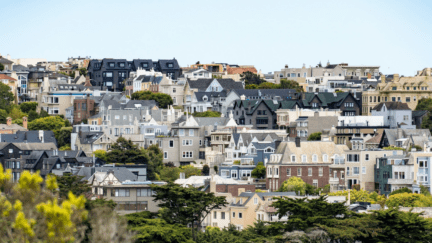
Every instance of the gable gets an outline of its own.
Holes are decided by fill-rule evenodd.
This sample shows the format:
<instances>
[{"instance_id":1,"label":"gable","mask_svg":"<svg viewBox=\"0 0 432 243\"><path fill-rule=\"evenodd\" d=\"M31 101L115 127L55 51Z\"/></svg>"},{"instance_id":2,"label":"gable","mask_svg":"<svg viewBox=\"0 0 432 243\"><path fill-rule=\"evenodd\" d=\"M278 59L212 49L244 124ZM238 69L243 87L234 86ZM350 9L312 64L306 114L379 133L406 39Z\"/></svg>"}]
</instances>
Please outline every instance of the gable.
<instances>
[{"instance_id":1,"label":"gable","mask_svg":"<svg viewBox=\"0 0 432 243\"><path fill-rule=\"evenodd\" d=\"M206 91L207 92L220 92L224 89L223 88L219 82L218 83L217 79L214 79L207 88Z\"/></svg>"}]
</instances>

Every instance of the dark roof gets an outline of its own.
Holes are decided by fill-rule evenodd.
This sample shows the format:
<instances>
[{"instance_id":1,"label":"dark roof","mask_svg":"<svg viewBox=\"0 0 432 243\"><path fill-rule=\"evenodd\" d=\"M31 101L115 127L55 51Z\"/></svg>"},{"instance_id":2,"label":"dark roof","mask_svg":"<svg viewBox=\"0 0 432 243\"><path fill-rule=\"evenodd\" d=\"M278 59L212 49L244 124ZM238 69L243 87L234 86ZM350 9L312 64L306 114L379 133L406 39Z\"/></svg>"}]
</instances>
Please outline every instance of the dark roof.
<instances>
[{"instance_id":1,"label":"dark roof","mask_svg":"<svg viewBox=\"0 0 432 243\"><path fill-rule=\"evenodd\" d=\"M385 107L389 110L412 110L408 107L407 103L397 102L381 102L381 103L377 105L372 109L380 111L384 105L385 103Z\"/></svg>"},{"instance_id":2,"label":"dark roof","mask_svg":"<svg viewBox=\"0 0 432 243\"><path fill-rule=\"evenodd\" d=\"M149 107L147 108L151 109L156 106L157 106L157 102L154 100L130 100L129 102L120 106L124 109L136 109L136 104L141 104L141 107Z\"/></svg>"},{"instance_id":3,"label":"dark roof","mask_svg":"<svg viewBox=\"0 0 432 243\"><path fill-rule=\"evenodd\" d=\"M18 131L14 134L0 134L0 142L22 143L26 142L29 143L42 143L42 142L39 137L39 131ZM55 138L54 133L53 131L43 131L43 137L44 143L53 143L57 146L57 142Z\"/></svg>"},{"instance_id":4,"label":"dark roof","mask_svg":"<svg viewBox=\"0 0 432 243\"><path fill-rule=\"evenodd\" d=\"M239 96L244 95L247 97L245 98L252 97L266 97L270 99L274 97L278 96L284 99L290 99L294 98L293 95L296 91L293 89L236 89L232 91L234 92Z\"/></svg>"},{"instance_id":5,"label":"dark roof","mask_svg":"<svg viewBox=\"0 0 432 243\"><path fill-rule=\"evenodd\" d=\"M7 59L0 56L0 63L5 64L12 64L13 62Z\"/></svg>"},{"instance_id":6,"label":"dark roof","mask_svg":"<svg viewBox=\"0 0 432 243\"><path fill-rule=\"evenodd\" d=\"M134 174L126 168L122 167L83 167L78 171L77 175L80 176L84 176L83 180L89 180L93 174L92 175L92 171L94 168L94 172L107 172L112 170L117 179L121 182L128 180L134 181L137 180L138 176Z\"/></svg>"},{"instance_id":7,"label":"dark roof","mask_svg":"<svg viewBox=\"0 0 432 243\"><path fill-rule=\"evenodd\" d=\"M209 102L211 101L210 97L227 97L227 94L225 90L224 90L220 92L194 92L195 98L196 96L197 101L203 101L203 97L206 96L207 96Z\"/></svg>"},{"instance_id":8,"label":"dark roof","mask_svg":"<svg viewBox=\"0 0 432 243\"><path fill-rule=\"evenodd\" d=\"M17 64L19 65L13 65L12 70L13 68L13 71L23 72L24 71L28 72L29 70L29 68L25 66L21 65Z\"/></svg>"},{"instance_id":9,"label":"dark roof","mask_svg":"<svg viewBox=\"0 0 432 243\"><path fill-rule=\"evenodd\" d=\"M421 110L419 111L412 111L412 115L413 119L415 117L421 117L427 114L429 112L426 110Z\"/></svg>"},{"instance_id":10,"label":"dark roof","mask_svg":"<svg viewBox=\"0 0 432 243\"><path fill-rule=\"evenodd\" d=\"M232 79L216 79L222 87L225 90L229 92L230 90L237 89L244 89L242 82L237 82ZM194 81L190 80L188 81L190 88L194 89L198 89L198 91L205 91L208 87L215 79L198 79Z\"/></svg>"},{"instance_id":11,"label":"dark roof","mask_svg":"<svg viewBox=\"0 0 432 243\"><path fill-rule=\"evenodd\" d=\"M340 106L343 101L350 95L352 95L351 93L347 92L329 93L331 92L321 92L315 93L307 92L309 93L304 93L304 98L302 101L304 106L307 107L311 106L310 102L316 97L322 102L322 107L327 107L331 105L333 105ZM360 102L358 98L352 97L356 100L358 104ZM361 97L361 94L356 94L356 96Z\"/></svg>"},{"instance_id":12,"label":"dark roof","mask_svg":"<svg viewBox=\"0 0 432 243\"><path fill-rule=\"evenodd\" d=\"M94 142L104 134L103 132L82 132L80 135L80 140L81 144L90 144Z\"/></svg>"},{"instance_id":13,"label":"dark roof","mask_svg":"<svg viewBox=\"0 0 432 243\"><path fill-rule=\"evenodd\" d=\"M244 106L242 107L248 108L246 114L250 115L251 114L258 108L261 103L263 103L273 112L274 112L278 109L291 109L295 108L296 105L300 107L299 101L295 100L243 100L237 99L234 104L234 108Z\"/></svg>"}]
</instances>

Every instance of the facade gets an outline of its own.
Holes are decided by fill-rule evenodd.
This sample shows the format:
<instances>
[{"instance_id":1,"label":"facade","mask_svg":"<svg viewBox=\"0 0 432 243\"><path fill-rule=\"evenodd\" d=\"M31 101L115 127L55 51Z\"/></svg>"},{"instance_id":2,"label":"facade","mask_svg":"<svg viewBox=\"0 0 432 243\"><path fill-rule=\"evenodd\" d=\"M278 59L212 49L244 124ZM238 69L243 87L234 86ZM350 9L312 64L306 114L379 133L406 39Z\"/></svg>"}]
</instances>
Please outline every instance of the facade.
<instances>
[{"instance_id":1,"label":"facade","mask_svg":"<svg viewBox=\"0 0 432 243\"><path fill-rule=\"evenodd\" d=\"M322 109L305 109L297 107L294 109L279 109L276 111L277 117L277 123L279 127L285 129L289 127L290 126L290 122L296 121L299 117L310 117L315 116L316 112L319 117L326 117L333 116L337 117L340 116L341 112L339 109L332 110L326 109L320 108Z\"/></svg>"},{"instance_id":2,"label":"facade","mask_svg":"<svg viewBox=\"0 0 432 243\"><path fill-rule=\"evenodd\" d=\"M303 181L316 187L322 187L330 183L330 165L335 163L335 159L343 155L345 150L349 150L346 145L338 145L329 141L310 141L304 142L299 140L301 139L296 137L295 141L281 142L276 151L271 157L269 161L266 165L267 173L266 182L267 180L267 188L271 191L277 191L285 180L289 179L291 176L300 177Z\"/></svg>"},{"instance_id":3,"label":"facade","mask_svg":"<svg viewBox=\"0 0 432 243\"><path fill-rule=\"evenodd\" d=\"M412 122L412 112L406 103L396 102L382 102L374 107L371 114L373 116L380 116L384 117L384 125L388 126L392 129L399 128L406 128L404 129L410 128L415 129L415 126L411 124Z\"/></svg>"},{"instance_id":4,"label":"facade","mask_svg":"<svg viewBox=\"0 0 432 243\"><path fill-rule=\"evenodd\" d=\"M319 112L315 112L313 116L301 116L291 123L294 125L289 127L289 137L299 137L305 140L309 137L310 134L318 132L322 132L325 129L329 129L338 125L338 116L319 116Z\"/></svg>"},{"instance_id":5,"label":"facade","mask_svg":"<svg viewBox=\"0 0 432 243\"><path fill-rule=\"evenodd\" d=\"M12 124L12 119L11 117L7 117L6 120L6 124L0 124L0 134L14 134L18 132L19 131L27 131L28 118L27 117L23 117L23 126L19 126L18 124Z\"/></svg>"},{"instance_id":6,"label":"facade","mask_svg":"<svg viewBox=\"0 0 432 243\"><path fill-rule=\"evenodd\" d=\"M381 102L405 102L411 110L415 109L418 101L422 98L432 98L431 88L432 90L432 83L430 80L431 72L431 68L426 68L421 71L419 71L417 75L413 77L400 77L399 74L395 74L389 77L390 82L386 82L386 76L382 75L381 77L381 81L375 89L370 90L363 92L362 96L363 110L363 115L370 115L373 108Z\"/></svg>"},{"instance_id":7,"label":"facade","mask_svg":"<svg viewBox=\"0 0 432 243\"><path fill-rule=\"evenodd\" d=\"M304 93L304 96L302 98L302 108L313 109L321 109L319 108L328 109L337 109L341 110L341 116L357 116L361 115L361 102L359 98L361 95L355 93L343 92L337 93Z\"/></svg>"}]
</instances>

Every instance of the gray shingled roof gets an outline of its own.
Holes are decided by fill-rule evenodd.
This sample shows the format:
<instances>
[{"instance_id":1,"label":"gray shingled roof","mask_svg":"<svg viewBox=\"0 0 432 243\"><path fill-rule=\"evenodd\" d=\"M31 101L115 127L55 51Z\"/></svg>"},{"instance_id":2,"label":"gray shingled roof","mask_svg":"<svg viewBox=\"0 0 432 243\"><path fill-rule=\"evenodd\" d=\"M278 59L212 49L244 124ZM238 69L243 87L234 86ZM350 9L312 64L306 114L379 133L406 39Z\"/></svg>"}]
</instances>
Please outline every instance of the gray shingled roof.
<instances>
[{"instance_id":1,"label":"gray shingled roof","mask_svg":"<svg viewBox=\"0 0 432 243\"><path fill-rule=\"evenodd\" d=\"M33 131L18 131L14 134L0 134L0 142L3 142L22 143L26 141L28 143L41 143L41 141L39 138L39 133L38 129ZM54 135L53 131L43 131L44 139L44 143L53 143L57 146L57 142L54 136Z\"/></svg>"},{"instance_id":2,"label":"gray shingled roof","mask_svg":"<svg viewBox=\"0 0 432 243\"><path fill-rule=\"evenodd\" d=\"M111 170L115 173L114 174L118 180L122 182L127 180L136 181L138 178L138 176L134 174L126 168L122 167L83 167L78 171L77 175L80 176L84 176L82 180L90 180L92 176L92 169L94 168L95 172L107 172Z\"/></svg>"},{"instance_id":3,"label":"gray shingled roof","mask_svg":"<svg viewBox=\"0 0 432 243\"><path fill-rule=\"evenodd\" d=\"M209 102L211 101L211 97L217 97L215 98L222 97L227 97L227 92L224 90L220 92L195 92L194 94L198 102L199 101L204 101L203 98L205 96L207 96Z\"/></svg>"},{"instance_id":4,"label":"gray shingled roof","mask_svg":"<svg viewBox=\"0 0 432 243\"><path fill-rule=\"evenodd\" d=\"M223 88L225 90L229 92L230 90L237 89L244 89L242 82L237 82L232 79L217 79L217 80ZM215 79L198 79L194 81L189 80L188 82L191 89L198 89L198 91L205 91L208 87L213 81Z\"/></svg>"},{"instance_id":5,"label":"gray shingled roof","mask_svg":"<svg viewBox=\"0 0 432 243\"><path fill-rule=\"evenodd\" d=\"M199 126L212 126L216 124L218 126L225 126L229 120L229 118L223 117L194 117Z\"/></svg>"},{"instance_id":6,"label":"gray shingled roof","mask_svg":"<svg viewBox=\"0 0 432 243\"><path fill-rule=\"evenodd\" d=\"M408 107L407 103L397 102L381 102L372 109L380 111L384 105L385 103L385 107L389 110L412 110Z\"/></svg>"}]
</instances>

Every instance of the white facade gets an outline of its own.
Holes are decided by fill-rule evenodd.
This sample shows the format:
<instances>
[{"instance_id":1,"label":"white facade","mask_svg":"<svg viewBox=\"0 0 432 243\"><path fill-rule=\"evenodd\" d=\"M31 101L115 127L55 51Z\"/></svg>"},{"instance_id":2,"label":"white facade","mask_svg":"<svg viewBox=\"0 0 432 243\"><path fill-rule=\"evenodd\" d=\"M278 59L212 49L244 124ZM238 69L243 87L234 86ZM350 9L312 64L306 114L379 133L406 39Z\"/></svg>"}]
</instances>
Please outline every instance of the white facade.
<instances>
[{"instance_id":1,"label":"white facade","mask_svg":"<svg viewBox=\"0 0 432 243\"><path fill-rule=\"evenodd\" d=\"M407 124L400 127L406 129L413 129L417 128L412 124L412 112L409 108L409 110L389 110L384 103L381 109L382 110L377 110L373 109L371 115L374 116L382 116L384 120L384 124L391 127L389 128L392 129L398 128L398 125L403 124L401 123Z\"/></svg>"},{"instance_id":2,"label":"white facade","mask_svg":"<svg viewBox=\"0 0 432 243\"><path fill-rule=\"evenodd\" d=\"M338 119L338 126L345 126L354 125L358 126L360 125L367 126L385 126L384 120L384 116L339 116Z\"/></svg>"},{"instance_id":3,"label":"white facade","mask_svg":"<svg viewBox=\"0 0 432 243\"><path fill-rule=\"evenodd\" d=\"M190 72L186 72L183 74L185 79L195 80L200 79L211 79L212 77L212 73L207 70L203 69L199 69Z\"/></svg>"}]
</instances>

